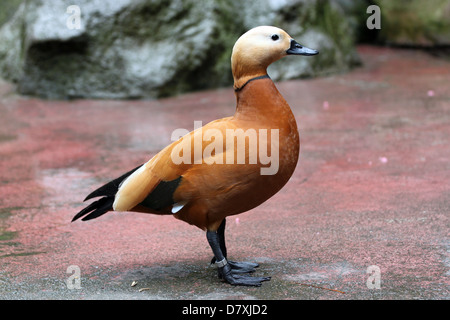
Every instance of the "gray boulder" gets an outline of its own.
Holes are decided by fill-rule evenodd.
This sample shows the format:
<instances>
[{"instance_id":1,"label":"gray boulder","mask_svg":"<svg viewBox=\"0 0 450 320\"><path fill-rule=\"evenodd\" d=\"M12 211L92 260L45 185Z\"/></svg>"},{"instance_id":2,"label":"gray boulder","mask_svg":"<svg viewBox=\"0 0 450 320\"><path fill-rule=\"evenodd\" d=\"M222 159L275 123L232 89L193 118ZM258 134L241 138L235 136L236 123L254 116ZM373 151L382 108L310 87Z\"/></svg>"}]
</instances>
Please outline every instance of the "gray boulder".
<instances>
[{"instance_id":1,"label":"gray boulder","mask_svg":"<svg viewBox=\"0 0 450 320\"><path fill-rule=\"evenodd\" d=\"M314 76L346 71L359 61L354 46L355 38L350 19L346 18L345 1L319 0L260 0L256 1L210 0L59 0L34 0L23 2L12 18L0 28L0 77L16 82L19 93L55 99L81 98L156 98L196 90L230 85L232 81L230 66L231 48L238 37L252 27L260 25L276 25L286 30L302 44L320 51L319 55L313 58L287 59L270 67L269 73L274 80L281 80ZM79 28L73 28L73 13L66 9L72 5L78 6L81 14Z\"/></svg>"}]
</instances>

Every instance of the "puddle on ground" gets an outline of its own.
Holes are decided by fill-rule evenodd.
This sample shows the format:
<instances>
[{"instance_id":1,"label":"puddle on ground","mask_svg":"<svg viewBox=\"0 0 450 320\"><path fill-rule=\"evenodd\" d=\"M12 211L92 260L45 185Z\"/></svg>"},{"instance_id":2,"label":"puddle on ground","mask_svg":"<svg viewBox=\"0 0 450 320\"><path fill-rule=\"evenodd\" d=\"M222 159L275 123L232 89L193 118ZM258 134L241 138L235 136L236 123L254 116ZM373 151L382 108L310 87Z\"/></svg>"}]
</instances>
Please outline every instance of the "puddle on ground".
<instances>
[{"instance_id":1,"label":"puddle on ground","mask_svg":"<svg viewBox=\"0 0 450 320\"><path fill-rule=\"evenodd\" d=\"M42 205L52 207L59 206L63 206L80 203L89 192L88 192L92 187L98 183L91 173L82 171L77 168L61 168L57 169L51 169L41 170L38 175L40 178L40 183L44 188L46 192L44 197L42 200Z\"/></svg>"}]
</instances>

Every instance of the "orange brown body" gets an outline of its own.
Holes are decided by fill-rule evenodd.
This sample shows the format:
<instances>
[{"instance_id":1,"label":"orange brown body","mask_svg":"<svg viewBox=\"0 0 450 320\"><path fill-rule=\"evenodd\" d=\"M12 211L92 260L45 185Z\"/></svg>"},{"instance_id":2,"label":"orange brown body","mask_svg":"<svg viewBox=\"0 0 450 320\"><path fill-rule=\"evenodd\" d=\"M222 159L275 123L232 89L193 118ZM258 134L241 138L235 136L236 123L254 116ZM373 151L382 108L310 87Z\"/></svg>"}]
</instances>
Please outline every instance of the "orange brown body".
<instances>
[{"instance_id":1,"label":"orange brown body","mask_svg":"<svg viewBox=\"0 0 450 320\"><path fill-rule=\"evenodd\" d=\"M294 116L289 106L267 74L267 67L273 62L289 54L302 55L314 55L316 51L303 47L296 42L283 30L273 27L256 27L240 37L233 49L231 64L236 95L236 110L233 116L213 121L193 131L166 147L144 164L92 192L85 200L102 196L102 198L82 210L74 217L73 221L84 216L83 221L95 218L109 211L133 211L157 214L172 214L176 218L205 230L219 269L219 275L233 285L259 285L270 278L245 277L235 274L254 271L255 264L227 262L224 235L225 217L244 212L256 207L277 193L287 182L293 173L298 161L300 146L298 130ZM276 155L276 170L267 174L262 173L268 164L261 159L261 148L265 148L267 154ZM235 143L230 144L227 133L233 132L258 133L245 138L246 143L239 145ZM257 150L250 148L252 139L256 139ZM182 153L185 161L173 161ZM216 135L214 139L204 135L212 132ZM225 138L220 141L214 141L219 136ZM211 149L213 141L217 149ZM269 137L268 132L277 134ZM237 162L240 151L242 158ZM228 159L235 159L229 163Z\"/></svg>"}]
</instances>

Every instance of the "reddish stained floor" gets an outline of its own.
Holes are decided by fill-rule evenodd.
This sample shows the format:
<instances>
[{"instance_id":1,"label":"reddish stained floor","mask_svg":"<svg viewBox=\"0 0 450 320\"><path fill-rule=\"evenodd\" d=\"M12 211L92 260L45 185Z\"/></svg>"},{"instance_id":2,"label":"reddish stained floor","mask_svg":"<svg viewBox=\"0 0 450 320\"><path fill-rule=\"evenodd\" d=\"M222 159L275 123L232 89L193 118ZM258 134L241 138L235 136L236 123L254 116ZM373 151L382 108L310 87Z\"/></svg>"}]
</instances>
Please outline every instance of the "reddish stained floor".
<instances>
[{"instance_id":1,"label":"reddish stained floor","mask_svg":"<svg viewBox=\"0 0 450 320\"><path fill-rule=\"evenodd\" d=\"M235 103L232 88L194 93L156 101L48 101L14 95L12 85L0 83L0 299L68 298L207 299L449 299L450 267L449 215L450 201L450 62L416 51L363 46L359 49L364 65L350 73L311 80L290 81L276 84L296 114L302 139L301 158L296 172L284 189L272 199L253 211L228 219L227 236L230 256L237 260L253 260L262 263L256 275L272 275L272 280L259 288L237 288L221 283L207 266L211 253L203 232L174 218L131 213L111 213L93 221L70 223L71 218L83 205L81 201L94 188L145 161L170 142L171 132L177 128L193 129L194 120L208 121L233 114ZM70 276L65 271L72 264L81 269L82 290L68 290L64 281ZM380 266L381 289L368 289L366 269L372 265Z\"/></svg>"}]
</instances>

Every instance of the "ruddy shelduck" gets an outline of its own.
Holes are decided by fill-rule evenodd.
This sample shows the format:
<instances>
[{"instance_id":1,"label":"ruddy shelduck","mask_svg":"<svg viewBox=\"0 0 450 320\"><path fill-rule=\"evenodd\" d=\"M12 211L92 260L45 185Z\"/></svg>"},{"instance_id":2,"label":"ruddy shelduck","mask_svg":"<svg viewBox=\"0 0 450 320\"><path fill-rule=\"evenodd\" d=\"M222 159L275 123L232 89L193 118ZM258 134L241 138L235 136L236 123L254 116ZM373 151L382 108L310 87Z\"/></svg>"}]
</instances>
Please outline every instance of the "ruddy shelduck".
<instances>
[{"instance_id":1,"label":"ruddy shelduck","mask_svg":"<svg viewBox=\"0 0 450 320\"><path fill-rule=\"evenodd\" d=\"M97 197L102 197L80 211L73 219L89 220L100 216L109 211L131 211L158 214L168 214L204 230L214 255L212 262L216 264L220 278L233 285L258 286L271 277L253 277L249 275L259 265L255 263L228 261L224 234L226 217L245 212L256 207L277 193L287 182L293 173L298 160L300 147L299 135L295 118L288 104L279 92L267 73L267 67L272 63L288 55L316 55L318 51L301 46L283 30L272 26L261 26L249 30L238 39L233 48L231 62L237 106L233 116L213 121L200 128L194 130L166 147L145 163L94 191L86 197L85 201ZM267 156L270 152L273 170L263 171L268 168ZM233 142L243 137L240 144ZM253 142L257 149L250 150Z\"/></svg>"}]
</instances>

